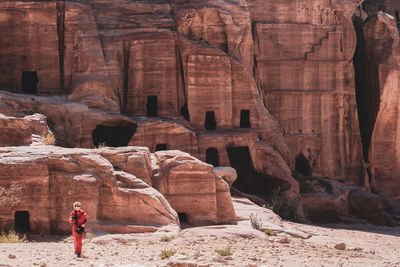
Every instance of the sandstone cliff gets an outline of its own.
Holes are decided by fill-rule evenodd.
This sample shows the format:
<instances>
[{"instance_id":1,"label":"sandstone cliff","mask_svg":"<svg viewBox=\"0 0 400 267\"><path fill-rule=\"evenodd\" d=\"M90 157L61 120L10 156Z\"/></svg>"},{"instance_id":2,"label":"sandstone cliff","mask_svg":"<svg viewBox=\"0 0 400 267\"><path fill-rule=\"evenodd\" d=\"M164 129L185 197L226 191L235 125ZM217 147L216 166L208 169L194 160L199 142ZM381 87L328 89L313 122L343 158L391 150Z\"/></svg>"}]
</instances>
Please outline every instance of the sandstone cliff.
<instances>
[{"instance_id":1,"label":"sandstone cliff","mask_svg":"<svg viewBox=\"0 0 400 267\"><path fill-rule=\"evenodd\" d=\"M376 12L383 9L396 17L397 1L321 0L278 0L272 1L248 0L190 1L186 0L132 1L81 0L77 1L0 1L0 88L8 92L0 92L0 113L13 118L0 117L4 131L0 134L0 145L25 145L31 143L31 130L20 121L35 113L45 114L59 146L85 148L135 145L148 147L152 151L178 149L215 166L230 166L236 169L238 176L232 186L246 193L255 195L267 203L273 203L276 191L283 199L282 214L292 218L302 218L301 204L309 211L314 203L301 195L304 177L325 177L358 188L372 189L399 199L397 132L394 122L398 119L396 98L399 36L396 30L396 19ZM158 170L176 185L180 194L197 195L185 185L185 179L176 173L193 163L186 163L177 169L168 163L169 152L157 152L154 157L167 159ZM224 183L219 182L204 190L217 193L216 199L206 200L213 208L192 218L210 217L212 222L218 222L219 208L230 209L229 204L218 204L218 199L228 197L228 189ZM190 207L191 197L175 200L175 193L159 177L156 188L172 203L184 202ZM209 165L205 165L196 179L213 181L215 175ZM145 175L141 179L152 180Z\"/></svg>"}]
</instances>

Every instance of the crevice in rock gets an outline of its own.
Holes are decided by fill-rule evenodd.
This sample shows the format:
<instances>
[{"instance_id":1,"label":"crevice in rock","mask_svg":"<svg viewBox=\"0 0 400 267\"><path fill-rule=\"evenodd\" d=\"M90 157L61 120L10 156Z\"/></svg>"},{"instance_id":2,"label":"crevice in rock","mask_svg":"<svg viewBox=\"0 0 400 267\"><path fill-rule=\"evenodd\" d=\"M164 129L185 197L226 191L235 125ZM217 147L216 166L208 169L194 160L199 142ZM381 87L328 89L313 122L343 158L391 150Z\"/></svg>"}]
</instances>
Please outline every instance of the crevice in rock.
<instances>
[{"instance_id":1,"label":"crevice in rock","mask_svg":"<svg viewBox=\"0 0 400 267\"><path fill-rule=\"evenodd\" d=\"M64 66L65 44L65 3L63 2L57 2L56 6L57 12L57 23L58 45L59 62L60 74L60 89L61 89L63 93L65 88L64 73Z\"/></svg>"},{"instance_id":2,"label":"crevice in rock","mask_svg":"<svg viewBox=\"0 0 400 267\"><path fill-rule=\"evenodd\" d=\"M353 60L355 72L356 96L360 132L363 146L363 154L365 162L369 162L369 157L368 155L372 136L380 103L379 80L379 72L377 64L371 64L368 60L368 56L366 44L363 31L363 24L362 19L354 16L353 21L357 36L357 45Z\"/></svg>"},{"instance_id":3,"label":"crevice in rock","mask_svg":"<svg viewBox=\"0 0 400 267\"><path fill-rule=\"evenodd\" d=\"M123 100L121 102L121 111L126 114L127 110L127 106L128 98L127 100L128 95L129 85L129 73L130 49L130 45L129 41L125 41L123 44L123 60L124 58L123 67L123 97L122 95Z\"/></svg>"}]
</instances>

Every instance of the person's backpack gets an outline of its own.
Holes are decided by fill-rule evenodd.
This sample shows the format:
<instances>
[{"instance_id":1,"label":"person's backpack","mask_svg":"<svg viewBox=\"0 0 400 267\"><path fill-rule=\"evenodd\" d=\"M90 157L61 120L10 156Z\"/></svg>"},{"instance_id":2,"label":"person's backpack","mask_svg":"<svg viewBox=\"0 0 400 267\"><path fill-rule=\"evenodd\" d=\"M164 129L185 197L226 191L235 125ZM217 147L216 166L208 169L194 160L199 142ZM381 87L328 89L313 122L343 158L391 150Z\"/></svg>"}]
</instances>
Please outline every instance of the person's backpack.
<instances>
[{"instance_id":1,"label":"person's backpack","mask_svg":"<svg viewBox=\"0 0 400 267\"><path fill-rule=\"evenodd\" d=\"M74 211L75 213L75 218L77 227L78 226L76 230L75 230L77 234L82 234L84 232L85 228L83 226L79 225L78 224L78 215L76 211Z\"/></svg>"}]
</instances>

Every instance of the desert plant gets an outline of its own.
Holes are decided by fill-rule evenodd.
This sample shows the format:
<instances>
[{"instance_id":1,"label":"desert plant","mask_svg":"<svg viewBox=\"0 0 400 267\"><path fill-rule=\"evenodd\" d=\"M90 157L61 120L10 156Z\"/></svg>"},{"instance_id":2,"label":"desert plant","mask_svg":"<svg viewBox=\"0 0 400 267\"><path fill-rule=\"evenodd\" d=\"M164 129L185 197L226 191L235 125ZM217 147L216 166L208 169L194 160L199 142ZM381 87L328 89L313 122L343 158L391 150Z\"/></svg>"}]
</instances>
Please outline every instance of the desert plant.
<instances>
[{"instance_id":1,"label":"desert plant","mask_svg":"<svg viewBox=\"0 0 400 267\"><path fill-rule=\"evenodd\" d=\"M229 245L228 247L221 249L217 249L216 251L219 255L223 257L227 256L231 256L232 254L231 248Z\"/></svg>"},{"instance_id":2,"label":"desert plant","mask_svg":"<svg viewBox=\"0 0 400 267\"><path fill-rule=\"evenodd\" d=\"M102 148L107 147L107 146L106 142L100 142L96 147L95 145L95 149L99 149Z\"/></svg>"},{"instance_id":3,"label":"desert plant","mask_svg":"<svg viewBox=\"0 0 400 267\"><path fill-rule=\"evenodd\" d=\"M43 139L44 144L49 145L55 145L56 141L56 139L53 133L49 132L51 133L49 133L45 136L44 137L44 141Z\"/></svg>"},{"instance_id":4,"label":"desert plant","mask_svg":"<svg viewBox=\"0 0 400 267\"><path fill-rule=\"evenodd\" d=\"M85 239L89 241L89 242L95 238L96 236L91 232L86 232L85 235Z\"/></svg>"},{"instance_id":5,"label":"desert plant","mask_svg":"<svg viewBox=\"0 0 400 267\"><path fill-rule=\"evenodd\" d=\"M265 229L264 232L266 234L269 236L277 236L277 233L274 231L269 229Z\"/></svg>"},{"instance_id":6,"label":"desert plant","mask_svg":"<svg viewBox=\"0 0 400 267\"><path fill-rule=\"evenodd\" d=\"M262 231L262 225L263 227L262 220L256 216L258 215L256 214L255 214L251 213L250 215L250 219L252 227L257 230Z\"/></svg>"},{"instance_id":7,"label":"desert plant","mask_svg":"<svg viewBox=\"0 0 400 267\"><path fill-rule=\"evenodd\" d=\"M151 245L155 245L157 243L154 241L150 241L146 244Z\"/></svg>"},{"instance_id":8,"label":"desert plant","mask_svg":"<svg viewBox=\"0 0 400 267\"><path fill-rule=\"evenodd\" d=\"M162 236L160 240L160 241L165 242L169 242L175 238L172 236Z\"/></svg>"},{"instance_id":9,"label":"desert plant","mask_svg":"<svg viewBox=\"0 0 400 267\"><path fill-rule=\"evenodd\" d=\"M19 235L16 231L12 230L7 230L9 231L3 232L0 235L0 243L22 243L27 242L26 236L24 235Z\"/></svg>"},{"instance_id":10,"label":"desert plant","mask_svg":"<svg viewBox=\"0 0 400 267\"><path fill-rule=\"evenodd\" d=\"M270 200L271 200L271 204L270 209L274 211L275 213L279 214L282 208L283 204L283 199L280 186L276 186L278 187L273 188Z\"/></svg>"},{"instance_id":11,"label":"desert plant","mask_svg":"<svg viewBox=\"0 0 400 267\"><path fill-rule=\"evenodd\" d=\"M164 249L162 250L160 255L161 259L168 259L172 256L175 255L176 251L177 250L169 249Z\"/></svg>"}]
</instances>

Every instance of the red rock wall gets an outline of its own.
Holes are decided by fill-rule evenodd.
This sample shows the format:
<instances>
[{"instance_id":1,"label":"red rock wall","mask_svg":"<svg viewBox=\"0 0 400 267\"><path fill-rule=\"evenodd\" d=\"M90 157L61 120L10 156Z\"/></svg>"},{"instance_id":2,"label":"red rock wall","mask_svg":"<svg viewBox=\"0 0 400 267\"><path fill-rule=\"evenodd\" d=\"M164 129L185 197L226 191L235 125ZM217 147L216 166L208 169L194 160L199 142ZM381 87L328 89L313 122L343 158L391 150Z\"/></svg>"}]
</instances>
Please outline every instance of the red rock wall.
<instances>
[{"instance_id":1,"label":"red rock wall","mask_svg":"<svg viewBox=\"0 0 400 267\"><path fill-rule=\"evenodd\" d=\"M37 71L39 81L37 85L37 91L40 93L47 93L56 94L63 93L60 84L60 71L58 33L59 26L57 22L57 6L56 2L45 3L45 2L3 2L0 3L0 16L1 20L0 27L0 86L18 92L22 92L22 71Z\"/></svg>"}]
</instances>

